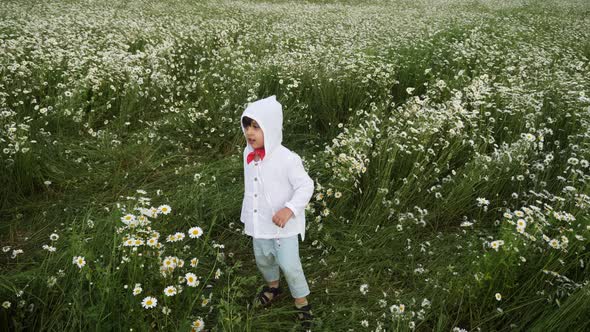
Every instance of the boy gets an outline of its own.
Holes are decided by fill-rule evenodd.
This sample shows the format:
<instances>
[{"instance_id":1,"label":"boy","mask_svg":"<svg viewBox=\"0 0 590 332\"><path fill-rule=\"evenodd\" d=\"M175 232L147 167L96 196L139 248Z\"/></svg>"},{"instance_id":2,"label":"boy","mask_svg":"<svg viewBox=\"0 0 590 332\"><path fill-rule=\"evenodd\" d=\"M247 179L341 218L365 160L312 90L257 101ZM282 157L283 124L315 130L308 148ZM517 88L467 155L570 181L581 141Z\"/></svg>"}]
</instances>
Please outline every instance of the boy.
<instances>
[{"instance_id":1,"label":"boy","mask_svg":"<svg viewBox=\"0 0 590 332\"><path fill-rule=\"evenodd\" d=\"M313 194L314 188L313 181L306 172L299 156L282 145L282 107L274 95L249 104L241 117L242 130L248 142L243 155L245 188L241 216L241 220L245 225L245 233L253 238L253 247L257 266L268 285L257 295L256 304L264 306L268 305L281 295L282 291L279 287L279 268L283 271L291 293L295 300L295 308L304 328L310 328L312 318L311 307L306 298L310 291L303 272L298 250L298 233L304 241L305 231L305 208Z\"/></svg>"}]
</instances>

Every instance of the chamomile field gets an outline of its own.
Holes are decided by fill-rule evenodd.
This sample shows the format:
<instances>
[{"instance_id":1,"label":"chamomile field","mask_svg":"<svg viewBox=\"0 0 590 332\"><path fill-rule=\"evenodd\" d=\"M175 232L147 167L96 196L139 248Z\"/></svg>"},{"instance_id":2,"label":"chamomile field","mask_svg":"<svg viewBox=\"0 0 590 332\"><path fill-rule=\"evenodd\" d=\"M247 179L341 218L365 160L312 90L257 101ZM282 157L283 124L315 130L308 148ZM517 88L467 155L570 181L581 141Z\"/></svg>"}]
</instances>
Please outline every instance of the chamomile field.
<instances>
[{"instance_id":1,"label":"chamomile field","mask_svg":"<svg viewBox=\"0 0 590 332\"><path fill-rule=\"evenodd\" d=\"M316 331L582 331L590 329L590 2L583 0L242 1L114 0L61 1L3 0L0 11L0 331L293 331L299 328L284 277L281 282L287 295L268 309L253 308L251 302L264 283L255 265L251 239L244 234L240 216L244 187L242 154L246 144L239 121L248 102L274 95L284 108L283 145L300 155L316 189L306 211L307 231L299 251L310 288Z\"/></svg>"}]
</instances>

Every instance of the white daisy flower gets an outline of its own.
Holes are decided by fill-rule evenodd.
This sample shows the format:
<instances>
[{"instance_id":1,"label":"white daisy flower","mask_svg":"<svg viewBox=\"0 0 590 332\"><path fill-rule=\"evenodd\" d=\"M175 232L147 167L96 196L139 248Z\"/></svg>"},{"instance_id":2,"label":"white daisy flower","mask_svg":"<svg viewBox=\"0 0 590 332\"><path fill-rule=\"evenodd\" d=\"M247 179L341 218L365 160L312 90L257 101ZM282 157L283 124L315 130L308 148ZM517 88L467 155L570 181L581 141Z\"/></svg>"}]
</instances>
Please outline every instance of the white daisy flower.
<instances>
[{"instance_id":1,"label":"white daisy flower","mask_svg":"<svg viewBox=\"0 0 590 332\"><path fill-rule=\"evenodd\" d=\"M364 295L366 295L368 291L369 286L367 285L369 284L362 284L360 287L360 292Z\"/></svg>"},{"instance_id":2,"label":"white daisy flower","mask_svg":"<svg viewBox=\"0 0 590 332\"><path fill-rule=\"evenodd\" d=\"M171 313L171 309L165 306L162 309L162 313L165 315L169 315Z\"/></svg>"},{"instance_id":3,"label":"white daisy flower","mask_svg":"<svg viewBox=\"0 0 590 332\"><path fill-rule=\"evenodd\" d=\"M525 140L529 141L530 142L534 142L536 138L533 134L529 133L526 133L524 136Z\"/></svg>"},{"instance_id":4,"label":"white daisy flower","mask_svg":"<svg viewBox=\"0 0 590 332\"><path fill-rule=\"evenodd\" d=\"M153 308L157 306L157 299L153 297L149 296L144 298L141 304L145 309L149 309Z\"/></svg>"},{"instance_id":5,"label":"white daisy flower","mask_svg":"<svg viewBox=\"0 0 590 332\"><path fill-rule=\"evenodd\" d=\"M74 257L73 258L73 264L77 265L80 268L84 267L86 264L85 258L82 256L76 256Z\"/></svg>"},{"instance_id":6,"label":"white daisy flower","mask_svg":"<svg viewBox=\"0 0 590 332\"><path fill-rule=\"evenodd\" d=\"M167 215L171 212L171 207L168 205L163 205L159 206L157 211L162 214Z\"/></svg>"},{"instance_id":7,"label":"white daisy flower","mask_svg":"<svg viewBox=\"0 0 590 332\"><path fill-rule=\"evenodd\" d=\"M150 224L150 222L148 218L144 215L141 215L137 218L139 222L142 225L146 225Z\"/></svg>"},{"instance_id":8,"label":"white daisy flower","mask_svg":"<svg viewBox=\"0 0 590 332\"><path fill-rule=\"evenodd\" d=\"M194 273L189 273L191 272L187 273L186 273L185 277L187 285L191 287L195 287L199 285L199 281L197 277Z\"/></svg>"},{"instance_id":9,"label":"white daisy flower","mask_svg":"<svg viewBox=\"0 0 590 332\"><path fill-rule=\"evenodd\" d=\"M495 240L497 241L492 241L490 244L491 248L492 248L497 251L498 251L499 247L504 244L504 241L502 240Z\"/></svg>"},{"instance_id":10,"label":"white daisy flower","mask_svg":"<svg viewBox=\"0 0 590 332\"><path fill-rule=\"evenodd\" d=\"M203 233L202 228L201 228L197 226L195 227L190 228L188 232L190 237L193 238L197 238L201 237Z\"/></svg>"},{"instance_id":11,"label":"white daisy flower","mask_svg":"<svg viewBox=\"0 0 590 332\"><path fill-rule=\"evenodd\" d=\"M175 242L183 240L185 238L185 234L181 232L176 232L178 233L173 234L171 240L173 242Z\"/></svg>"},{"instance_id":12,"label":"white daisy flower","mask_svg":"<svg viewBox=\"0 0 590 332\"><path fill-rule=\"evenodd\" d=\"M489 205L490 201L484 198L480 197L476 199L477 201L477 205L480 206L485 206Z\"/></svg>"},{"instance_id":13,"label":"white daisy flower","mask_svg":"<svg viewBox=\"0 0 590 332\"><path fill-rule=\"evenodd\" d=\"M19 255L24 253L24 250L20 249L13 249L11 256L12 259L14 259Z\"/></svg>"},{"instance_id":14,"label":"white daisy flower","mask_svg":"<svg viewBox=\"0 0 590 332\"><path fill-rule=\"evenodd\" d=\"M203 296L201 306L203 307L205 306L209 303L209 299L208 298L204 298Z\"/></svg>"},{"instance_id":15,"label":"white daisy flower","mask_svg":"<svg viewBox=\"0 0 590 332\"><path fill-rule=\"evenodd\" d=\"M562 244L566 244L569 243L569 239L565 236L562 235L560 238L561 238L561 242Z\"/></svg>"},{"instance_id":16,"label":"white daisy flower","mask_svg":"<svg viewBox=\"0 0 590 332\"><path fill-rule=\"evenodd\" d=\"M142 292L142 288L139 286L135 286L133 290L133 294L134 296L138 295Z\"/></svg>"},{"instance_id":17,"label":"white daisy flower","mask_svg":"<svg viewBox=\"0 0 590 332\"><path fill-rule=\"evenodd\" d=\"M149 216L147 217L152 216L152 210L150 209L145 208L141 207L136 209L142 214L140 215Z\"/></svg>"},{"instance_id":18,"label":"white daisy flower","mask_svg":"<svg viewBox=\"0 0 590 332\"><path fill-rule=\"evenodd\" d=\"M51 277L48 277L47 281L47 285L50 289L51 288L57 283L57 278L54 276L50 276Z\"/></svg>"},{"instance_id":19,"label":"white daisy flower","mask_svg":"<svg viewBox=\"0 0 590 332\"><path fill-rule=\"evenodd\" d=\"M496 293L495 296L495 297L497 301L501 301L502 299L502 295L500 293Z\"/></svg>"},{"instance_id":20,"label":"white daisy flower","mask_svg":"<svg viewBox=\"0 0 590 332\"><path fill-rule=\"evenodd\" d=\"M42 247L43 249L48 251L50 252L54 252L56 251L56 247L47 245L48 244L44 244Z\"/></svg>"},{"instance_id":21,"label":"white daisy flower","mask_svg":"<svg viewBox=\"0 0 590 332\"><path fill-rule=\"evenodd\" d=\"M173 296L177 294L177 290L176 287L172 286L169 286L164 289L164 294L167 296Z\"/></svg>"},{"instance_id":22,"label":"white daisy flower","mask_svg":"<svg viewBox=\"0 0 590 332\"><path fill-rule=\"evenodd\" d=\"M177 260L173 257L169 256L165 258L163 262L163 267L168 268L174 269L175 268L177 264L176 263Z\"/></svg>"},{"instance_id":23,"label":"white daisy flower","mask_svg":"<svg viewBox=\"0 0 590 332\"><path fill-rule=\"evenodd\" d=\"M149 217L156 218L158 215L158 208L152 207L149 209L147 209L145 215Z\"/></svg>"},{"instance_id":24,"label":"white daisy flower","mask_svg":"<svg viewBox=\"0 0 590 332\"><path fill-rule=\"evenodd\" d=\"M204 327L205 326L204 321L200 318L198 318L198 319L192 322L192 326L193 330L197 332L201 331Z\"/></svg>"},{"instance_id":25,"label":"white daisy flower","mask_svg":"<svg viewBox=\"0 0 590 332\"><path fill-rule=\"evenodd\" d=\"M134 215L130 214L126 214L125 216L121 217L121 221L127 225L128 225L132 222L135 221L136 217Z\"/></svg>"},{"instance_id":26,"label":"white daisy flower","mask_svg":"<svg viewBox=\"0 0 590 332\"><path fill-rule=\"evenodd\" d=\"M192 258L190 262L190 266L192 267L196 267L199 263L199 260L196 258Z\"/></svg>"}]
</instances>

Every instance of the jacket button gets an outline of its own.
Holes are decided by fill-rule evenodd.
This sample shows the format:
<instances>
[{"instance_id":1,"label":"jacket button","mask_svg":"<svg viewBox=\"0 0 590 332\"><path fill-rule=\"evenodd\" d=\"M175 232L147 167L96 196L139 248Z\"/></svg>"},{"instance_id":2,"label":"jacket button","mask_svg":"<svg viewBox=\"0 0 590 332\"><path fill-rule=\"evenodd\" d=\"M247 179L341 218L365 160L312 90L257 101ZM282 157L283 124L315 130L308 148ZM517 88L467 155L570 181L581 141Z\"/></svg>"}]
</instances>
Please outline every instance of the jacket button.
<instances>
[{"instance_id":1,"label":"jacket button","mask_svg":"<svg viewBox=\"0 0 590 332\"><path fill-rule=\"evenodd\" d=\"M256 211L258 210L254 209L254 213L258 212Z\"/></svg>"},{"instance_id":2,"label":"jacket button","mask_svg":"<svg viewBox=\"0 0 590 332\"><path fill-rule=\"evenodd\" d=\"M257 181L257 177L256 178L255 176L254 181Z\"/></svg>"},{"instance_id":3,"label":"jacket button","mask_svg":"<svg viewBox=\"0 0 590 332\"><path fill-rule=\"evenodd\" d=\"M257 197L257 194L254 194L254 197Z\"/></svg>"},{"instance_id":4,"label":"jacket button","mask_svg":"<svg viewBox=\"0 0 590 332\"><path fill-rule=\"evenodd\" d=\"M256 166L259 164L257 163L253 164Z\"/></svg>"}]
</instances>

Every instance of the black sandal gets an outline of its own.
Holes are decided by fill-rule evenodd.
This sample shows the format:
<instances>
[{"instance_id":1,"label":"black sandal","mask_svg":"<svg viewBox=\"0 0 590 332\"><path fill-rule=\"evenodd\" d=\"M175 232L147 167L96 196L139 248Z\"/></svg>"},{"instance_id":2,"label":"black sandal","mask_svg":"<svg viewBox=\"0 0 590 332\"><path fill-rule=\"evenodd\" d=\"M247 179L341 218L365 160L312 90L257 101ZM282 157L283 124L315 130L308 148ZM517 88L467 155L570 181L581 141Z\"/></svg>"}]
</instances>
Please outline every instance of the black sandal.
<instances>
[{"instance_id":1,"label":"black sandal","mask_svg":"<svg viewBox=\"0 0 590 332\"><path fill-rule=\"evenodd\" d=\"M295 308L297 312L297 318L301 323L302 328L306 331L311 330L313 317L311 310L311 304L306 305L300 308L295 307Z\"/></svg>"},{"instance_id":2,"label":"black sandal","mask_svg":"<svg viewBox=\"0 0 590 332\"><path fill-rule=\"evenodd\" d=\"M257 304L263 307L265 307L269 305L277 299L282 294L282 290L278 287L270 287L265 285L262 290L257 296L256 299ZM264 293L271 293L273 296L269 299L267 295Z\"/></svg>"}]
</instances>

